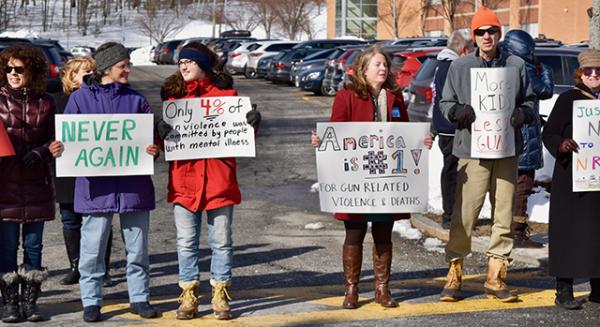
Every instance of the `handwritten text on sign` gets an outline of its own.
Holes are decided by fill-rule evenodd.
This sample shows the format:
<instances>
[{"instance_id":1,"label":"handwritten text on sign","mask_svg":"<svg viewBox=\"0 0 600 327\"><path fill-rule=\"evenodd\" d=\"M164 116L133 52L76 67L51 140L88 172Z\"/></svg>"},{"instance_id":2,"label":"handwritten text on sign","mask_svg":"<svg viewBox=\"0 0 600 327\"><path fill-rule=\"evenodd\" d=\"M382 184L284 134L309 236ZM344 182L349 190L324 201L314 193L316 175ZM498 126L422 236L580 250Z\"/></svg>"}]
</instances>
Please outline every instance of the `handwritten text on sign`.
<instances>
[{"instance_id":1,"label":"handwritten text on sign","mask_svg":"<svg viewBox=\"0 0 600 327\"><path fill-rule=\"evenodd\" d=\"M203 97L163 101L163 120L174 128L165 139L165 156L167 161L207 158L232 157L255 157L254 129L246 121L246 114L251 108L250 98L246 97Z\"/></svg>"},{"instance_id":2,"label":"handwritten text on sign","mask_svg":"<svg viewBox=\"0 0 600 327\"><path fill-rule=\"evenodd\" d=\"M573 153L572 162L573 192L592 191L600 191L600 100L579 100L573 102L573 138L578 144L580 149L577 153Z\"/></svg>"},{"instance_id":3,"label":"handwritten text on sign","mask_svg":"<svg viewBox=\"0 0 600 327\"><path fill-rule=\"evenodd\" d=\"M56 159L56 166L57 176L112 176L135 175L152 175L154 168L154 158L146 152L146 148L153 143L153 114L78 114L76 115L56 115L55 124L56 139L61 141L65 147L61 156Z\"/></svg>"},{"instance_id":4,"label":"handwritten text on sign","mask_svg":"<svg viewBox=\"0 0 600 327\"><path fill-rule=\"evenodd\" d=\"M421 212L427 210L428 188L428 152L423 143L423 138L429 131L429 123L386 123L351 122L347 123L317 123L317 131L322 143L316 150L317 166L321 210L326 212L349 213L388 213Z\"/></svg>"},{"instance_id":5,"label":"handwritten text on sign","mask_svg":"<svg viewBox=\"0 0 600 327\"><path fill-rule=\"evenodd\" d=\"M471 128L471 157L476 158L503 158L515 155L515 146L514 129L510 123L510 118L515 107L516 91L518 84L518 76L515 67L506 67L504 68L471 68L471 104L476 114L476 119Z\"/></svg>"}]
</instances>

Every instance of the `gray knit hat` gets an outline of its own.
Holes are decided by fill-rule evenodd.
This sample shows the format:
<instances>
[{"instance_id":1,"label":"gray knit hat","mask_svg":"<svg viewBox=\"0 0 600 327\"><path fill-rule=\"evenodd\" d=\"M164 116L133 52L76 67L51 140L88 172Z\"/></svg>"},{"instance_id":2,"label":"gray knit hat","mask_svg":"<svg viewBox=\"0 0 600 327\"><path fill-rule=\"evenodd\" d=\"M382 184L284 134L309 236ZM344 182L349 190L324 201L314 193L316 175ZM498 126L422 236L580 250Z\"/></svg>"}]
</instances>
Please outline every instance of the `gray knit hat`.
<instances>
[{"instance_id":1,"label":"gray knit hat","mask_svg":"<svg viewBox=\"0 0 600 327\"><path fill-rule=\"evenodd\" d=\"M97 71L101 72L109 68L119 62L125 59L130 59L129 52L123 45L119 43L115 43L115 45L109 47L101 50L97 52L94 56L97 66Z\"/></svg>"}]
</instances>

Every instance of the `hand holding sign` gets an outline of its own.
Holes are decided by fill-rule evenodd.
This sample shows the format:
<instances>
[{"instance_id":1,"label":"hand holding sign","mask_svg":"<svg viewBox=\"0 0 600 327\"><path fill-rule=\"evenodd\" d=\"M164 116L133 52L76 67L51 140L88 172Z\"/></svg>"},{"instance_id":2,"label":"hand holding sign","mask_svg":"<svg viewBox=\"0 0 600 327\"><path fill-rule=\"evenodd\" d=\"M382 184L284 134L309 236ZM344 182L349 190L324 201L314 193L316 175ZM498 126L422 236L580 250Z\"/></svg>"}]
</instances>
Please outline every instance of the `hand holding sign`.
<instances>
[{"instance_id":1,"label":"hand holding sign","mask_svg":"<svg viewBox=\"0 0 600 327\"><path fill-rule=\"evenodd\" d=\"M560 144L557 152L564 153L578 152L579 148L578 144L572 139L568 138L569 139L564 139Z\"/></svg>"},{"instance_id":2,"label":"hand holding sign","mask_svg":"<svg viewBox=\"0 0 600 327\"><path fill-rule=\"evenodd\" d=\"M459 128L469 128L472 123L476 120L476 115L473 107L467 104L456 104L451 110L449 117L450 117L452 121L459 123Z\"/></svg>"}]
</instances>

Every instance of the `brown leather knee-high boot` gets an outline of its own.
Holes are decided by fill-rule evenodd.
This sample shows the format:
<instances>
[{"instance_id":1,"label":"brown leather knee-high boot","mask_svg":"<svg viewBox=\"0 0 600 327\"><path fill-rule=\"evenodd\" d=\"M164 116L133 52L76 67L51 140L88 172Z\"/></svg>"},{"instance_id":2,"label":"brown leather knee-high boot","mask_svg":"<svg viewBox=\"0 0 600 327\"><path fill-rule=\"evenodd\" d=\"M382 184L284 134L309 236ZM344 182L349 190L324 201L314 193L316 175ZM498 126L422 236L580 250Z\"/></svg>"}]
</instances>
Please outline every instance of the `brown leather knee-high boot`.
<instances>
[{"instance_id":1,"label":"brown leather knee-high boot","mask_svg":"<svg viewBox=\"0 0 600 327\"><path fill-rule=\"evenodd\" d=\"M354 309L358 308L358 283L359 281L362 263L362 259L363 245L343 245L343 266L345 282L345 297L343 303L343 308L348 309Z\"/></svg>"},{"instance_id":2,"label":"brown leather knee-high boot","mask_svg":"<svg viewBox=\"0 0 600 327\"><path fill-rule=\"evenodd\" d=\"M399 305L392 298L389 288L389 282L392 258L392 244L373 244L373 266L375 282L375 302L378 303L384 307L396 307Z\"/></svg>"}]
</instances>

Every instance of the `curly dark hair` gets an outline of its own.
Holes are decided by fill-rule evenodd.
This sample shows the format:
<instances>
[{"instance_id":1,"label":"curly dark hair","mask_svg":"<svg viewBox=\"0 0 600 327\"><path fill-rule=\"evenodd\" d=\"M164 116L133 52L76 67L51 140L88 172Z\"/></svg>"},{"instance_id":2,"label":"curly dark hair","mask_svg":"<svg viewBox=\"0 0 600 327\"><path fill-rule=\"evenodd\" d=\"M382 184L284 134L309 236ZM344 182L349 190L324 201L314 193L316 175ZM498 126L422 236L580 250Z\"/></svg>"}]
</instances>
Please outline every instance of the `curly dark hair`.
<instances>
[{"instance_id":1,"label":"curly dark hair","mask_svg":"<svg viewBox=\"0 0 600 327\"><path fill-rule=\"evenodd\" d=\"M212 65L210 70L206 72L207 77L210 77L215 86L221 89L229 89L233 87L233 78L224 72L219 64L219 59L217 55L205 45L199 42L192 42L181 48L183 49L188 48L193 49L210 57ZM166 78L161 88L161 97L163 101L170 98L180 98L186 95L187 90L185 82L180 72L178 70L176 73Z\"/></svg>"},{"instance_id":2,"label":"curly dark hair","mask_svg":"<svg viewBox=\"0 0 600 327\"><path fill-rule=\"evenodd\" d=\"M14 44L0 52L0 67L2 68L6 66L11 58L20 60L23 62L25 70L24 74L26 82L25 86L35 93L45 93L47 78L49 71L49 66L46 58L41 49L26 43L17 43L19 44ZM0 75L0 86L8 85L7 75L3 71Z\"/></svg>"}]
</instances>

